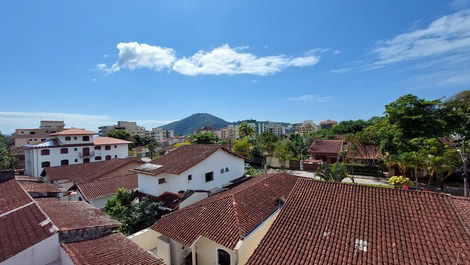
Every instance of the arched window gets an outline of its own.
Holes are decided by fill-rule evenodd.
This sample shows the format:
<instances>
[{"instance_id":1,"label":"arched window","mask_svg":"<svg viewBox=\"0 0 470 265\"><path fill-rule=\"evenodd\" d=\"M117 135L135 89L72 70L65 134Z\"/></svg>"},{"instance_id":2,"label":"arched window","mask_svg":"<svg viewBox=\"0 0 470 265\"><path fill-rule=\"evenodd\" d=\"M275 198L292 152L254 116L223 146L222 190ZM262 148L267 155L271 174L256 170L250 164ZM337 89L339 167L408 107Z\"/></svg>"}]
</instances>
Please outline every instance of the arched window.
<instances>
[{"instance_id":1,"label":"arched window","mask_svg":"<svg viewBox=\"0 0 470 265\"><path fill-rule=\"evenodd\" d=\"M218 264L221 265L229 265L231 264L230 255L229 253L222 249L218 249L217 252L218 260Z\"/></svg>"}]
</instances>

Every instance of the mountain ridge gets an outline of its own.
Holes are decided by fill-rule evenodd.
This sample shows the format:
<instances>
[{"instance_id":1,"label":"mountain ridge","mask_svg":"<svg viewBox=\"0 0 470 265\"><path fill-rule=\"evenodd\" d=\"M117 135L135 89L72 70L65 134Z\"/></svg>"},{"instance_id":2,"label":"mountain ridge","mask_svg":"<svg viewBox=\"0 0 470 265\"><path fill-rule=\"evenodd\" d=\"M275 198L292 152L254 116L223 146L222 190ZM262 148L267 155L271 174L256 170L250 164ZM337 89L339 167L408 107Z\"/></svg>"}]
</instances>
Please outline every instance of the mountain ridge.
<instances>
[{"instance_id":1,"label":"mountain ridge","mask_svg":"<svg viewBox=\"0 0 470 265\"><path fill-rule=\"evenodd\" d=\"M196 113L177 121L161 126L159 127L166 130L174 130L175 135L185 135L192 134L195 130L205 126L211 127L215 129L225 128L230 123L218 117L208 113Z\"/></svg>"}]
</instances>

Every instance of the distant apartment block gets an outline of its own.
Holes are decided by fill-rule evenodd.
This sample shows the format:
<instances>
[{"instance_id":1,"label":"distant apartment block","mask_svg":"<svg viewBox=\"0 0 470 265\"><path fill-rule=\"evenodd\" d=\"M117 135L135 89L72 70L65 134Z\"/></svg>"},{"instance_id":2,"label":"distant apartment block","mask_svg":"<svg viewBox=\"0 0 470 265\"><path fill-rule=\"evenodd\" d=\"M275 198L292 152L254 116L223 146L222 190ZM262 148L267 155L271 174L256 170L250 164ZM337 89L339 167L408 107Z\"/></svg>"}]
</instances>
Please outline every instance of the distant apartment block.
<instances>
[{"instance_id":1,"label":"distant apartment block","mask_svg":"<svg viewBox=\"0 0 470 265\"><path fill-rule=\"evenodd\" d=\"M154 128L150 131L147 131L146 134L147 137L150 137L161 143L162 142L166 139L169 139L174 137L174 130L167 130L160 128Z\"/></svg>"},{"instance_id":2,"label":"distant apartment block","mask_svg":"<svg viewBox=\"0 0 470 265\"><path fill-rule=\"evenodd\" d=\"M113 158L124 158L128 156L128 146L131 142L109 137L93 137L97 133L80 129L68 129L60 132L49 134L51 139L40 144L25 146L25 174L32 176L40 176L44 168L49 167L73 164L80 164L112 159Z\"/></svg>"},{"instance_id":3,"label":"distant apartment block","mask_svg":"<svg viewBox=\"0 0 470 265\"><path fill-rule=\"evenodd\" d=\"M329 129L336 125L337 123L336 121L332 120L328 120L320 122L320 129Z\"/></svg>"},{"instance_id":4,"label":"distant apartment block","mask_svg":"<svg viewBox=\"0 0 470 265\"><path fill-rule=\"evenodd\" d=\"M42 142L50 139L49 134L58 132L64 130L65 125L64 121L40 121L40 128L24 129L16 129L14 134L12 136L14 140L14 147L21 147L27 144L38 144Z\"/></svg>"},{"instance_id":5,"label":"distant apartment block","mask_svg":"<svg viewBox=\"0 0 470 265\"><path fill-rule=\"evenodd\" d=\"M198 129L196 129L194 133L197 134L213 133L215 135L220 139L222 137L220 129L215 129L211 127L207 126L205 126Z\"/></svg>"},{"instance_id":6,"label":"distant apartment block","mask_svg":"<svg viewBox=\"0 0 470 265\"><path fill-rule=\"evenodd\" d=\"M145 137L146 136L146 132L145 127L141 126L138 126L136 122L122 121L118 121L116 125L106 126L100 126L99 129L99 135L101 136L105 136L111 131L121 129L119 130L124 130L133 136Z\"/></svg>"},{"instance_id":7,"label":"distant apartment block","mask_svg":"<svg viewBox=\"0 0 470 265\"><path fill-rule=\"evenodd\" d=\"M279 124L269 124L265 126L265 131L273 134L279 137L286 134L286 127Z\"/></svg>"},{"instance_id":8,"label":"distant apartment block","mask_svg":"<svg viewBox=\"0 0 470 265\"><path fill-rule=\"evenodd\" d=\"M221 139L229 140L238 139L239 137L239 135L238 131L239 125L228 125L227 128L222 128L221 131Z\"/></svg>"},{"instance_id":9,"label":"distant apartment block","mask_svg":"<svg viewBox=\"0 0 470 265\"><path fill-rule=\"evenodd\" d=\"M306 120L301 124L297 126L296 131L297 133L305 135L305 134L309 134L315 131L316 130L316 126L314 122L311 120Z\"/></svg>"}]
</instances>

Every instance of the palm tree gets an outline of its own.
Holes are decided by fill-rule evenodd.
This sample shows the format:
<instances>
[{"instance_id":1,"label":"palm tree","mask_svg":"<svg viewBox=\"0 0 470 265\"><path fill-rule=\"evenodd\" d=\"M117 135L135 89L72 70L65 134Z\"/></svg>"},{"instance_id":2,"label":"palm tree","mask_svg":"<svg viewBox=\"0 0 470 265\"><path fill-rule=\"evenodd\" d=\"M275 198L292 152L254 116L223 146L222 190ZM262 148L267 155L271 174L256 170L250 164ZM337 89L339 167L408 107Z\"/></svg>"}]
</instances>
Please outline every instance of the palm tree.
<instances>
[{"instance_id":1,"label":"palm tree","mask_svg":"<svg viewBox=\"0 0 470 265\"><path fill-rule=\"evenodd\" d=\"M239 129L238 129L240 137L242 138L245 137L251 137L255 136L255 132L254 128L250 126L247 122L243 122L242 124L241 122Z\"/></svg>"},{"instance_id":2,"label":"palm tree","mask_svg":"<svg viewBox=\"0 0 470 265\"><path fill-rule=\"evenodd\" d=\"M260 135L257 139L257 143L259 147L263 154L264 160L264 165L265 175L267 172L267 158L273 156L274 151L275 151L278 140L277 136L273 134L268 132L264 132L264 133Z\"/></svg>"},{"instance_id":3,"label":"palm tree","mask_svg":"<svg viewBox=\"0 0 470 265\"><path fill-rule=\"evenodd\" d=\"M346 178L350 178L352 179L349 175L347 170L346 167L341 164L337 162L337 163L331 165L327 164L323 164L317 171L316 175L322 179L326 181L333 182L341 182Z\"/></svg>"}]
</instances>

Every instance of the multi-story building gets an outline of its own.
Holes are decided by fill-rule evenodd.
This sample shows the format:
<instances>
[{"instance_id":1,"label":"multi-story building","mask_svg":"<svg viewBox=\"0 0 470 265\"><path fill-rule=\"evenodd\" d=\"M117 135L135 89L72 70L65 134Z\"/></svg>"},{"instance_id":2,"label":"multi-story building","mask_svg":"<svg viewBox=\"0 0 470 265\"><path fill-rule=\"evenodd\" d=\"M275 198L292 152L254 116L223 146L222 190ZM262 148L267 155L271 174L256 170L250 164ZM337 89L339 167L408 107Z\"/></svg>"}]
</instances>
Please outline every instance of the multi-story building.
<instances>
[{"instance_id":1,"label":"multi-story building","mask_svg":"<svg viewBox=\"0 0 470 265\"><path fill-rule=\"evenodd\" d=\"M158 142L162 142L166 139L173 138L174 136L174 130L165 130L161 128L152 128L152 130L151 131L147 131L146 136L150 137L154 139Z\"/></svg>"},{"instance_id":2,"label":"multi-story building","mask_svg":"<svg viewBox=\"0 0 470 265\"><path fill-rule=\"evenodd\" d=\"M196 129L194 133L196 134L200 134L211 133L215 135L220 139L222 135L221 136L221 131L220 129L216 129L206 126Z\"/></svg>"},{"instance_id":3,"label":"multi-story building","mask_svg":"<svg viewBox=\"0 0 470 265\"><path fill-rule=\"evenodd\" d=\"M107 160L114 158L124 158L128 156L128 146L131 142L109 137L93 137L97 133L73 128L50 134L51 139L42 143L34 145L25 145L25 174L32 176L40 176L44 168L53 166L57 166L73 164L79 164Z\"/></svg>"},{"instance_id":4,"label":"multi-story building","mask_svg":"<svg viewBox=\"0 0 470 265\"><path fill-rule=\"evenodd\" d=\"M58 132L64 130L65 125L63 121L40 121L40 128L24 129L16 129L14 134L12 136L14 140L14 147L21 147L27 144L38 144L45 141L49 140L49 134Z\"/></svg>"},{"instance_id":5,"label":"multi-story building","mask_svg":"<svg viewBox=\"0 0 470 265\"><path fill-rule=\"evenodd\" d=\"M286 134L286 127L279 124L275 124L273 123L268 125L264 127L267 128L264 130L275 135L279 137Z\"/></svg>"},{"instance_id":6,"label":"multi-story building","mask_svg":"<svg viewBox=\"0 0 470 265\"><path fill-rule=\"evenodd\" d=\"M238 139L239 137L238 128L240 127L237 125L228 125L227 128L222 128L221 131L221 139L229 140Z\"/></svg>"},{"instance_id":7,"label":"multi-story building","mask_svg":"<svg viewBox=\"0 0 470 265\"><path fill-rule=\"evenodd\" d=\"M105 126L100 126L99 129L99 135L102 136L106 136L108 132L119 129L124 130L133 136L145 137L146 136L146 132L145 127L139 126L138 126L136 122L123 121L119 121L118 120L117 125Z\"/></svg>"},{"instance_id":8,"label":"multi-story building","mask_svg":"<svg viewBox=\"0 0 470 265\"><path fill-rule=\"evenodd\" d=\"M306 120L301 124L298 126L297 126L296 130L299 134L303 134L303 135L311 133L315 131L316 130L316 126L314 122L311 120Z\"/></svg>"},{"instance_id":9,"label":"multi-story building","mask_svg":"<svg viewBox=\"0 0 470 265\"><path fill-rule=\"evenodd\" d=\"M320 122L320 129L329 129L336 125L337 123L336 121L332 120L328 120Z\"/></svg>"}]
</instances>

